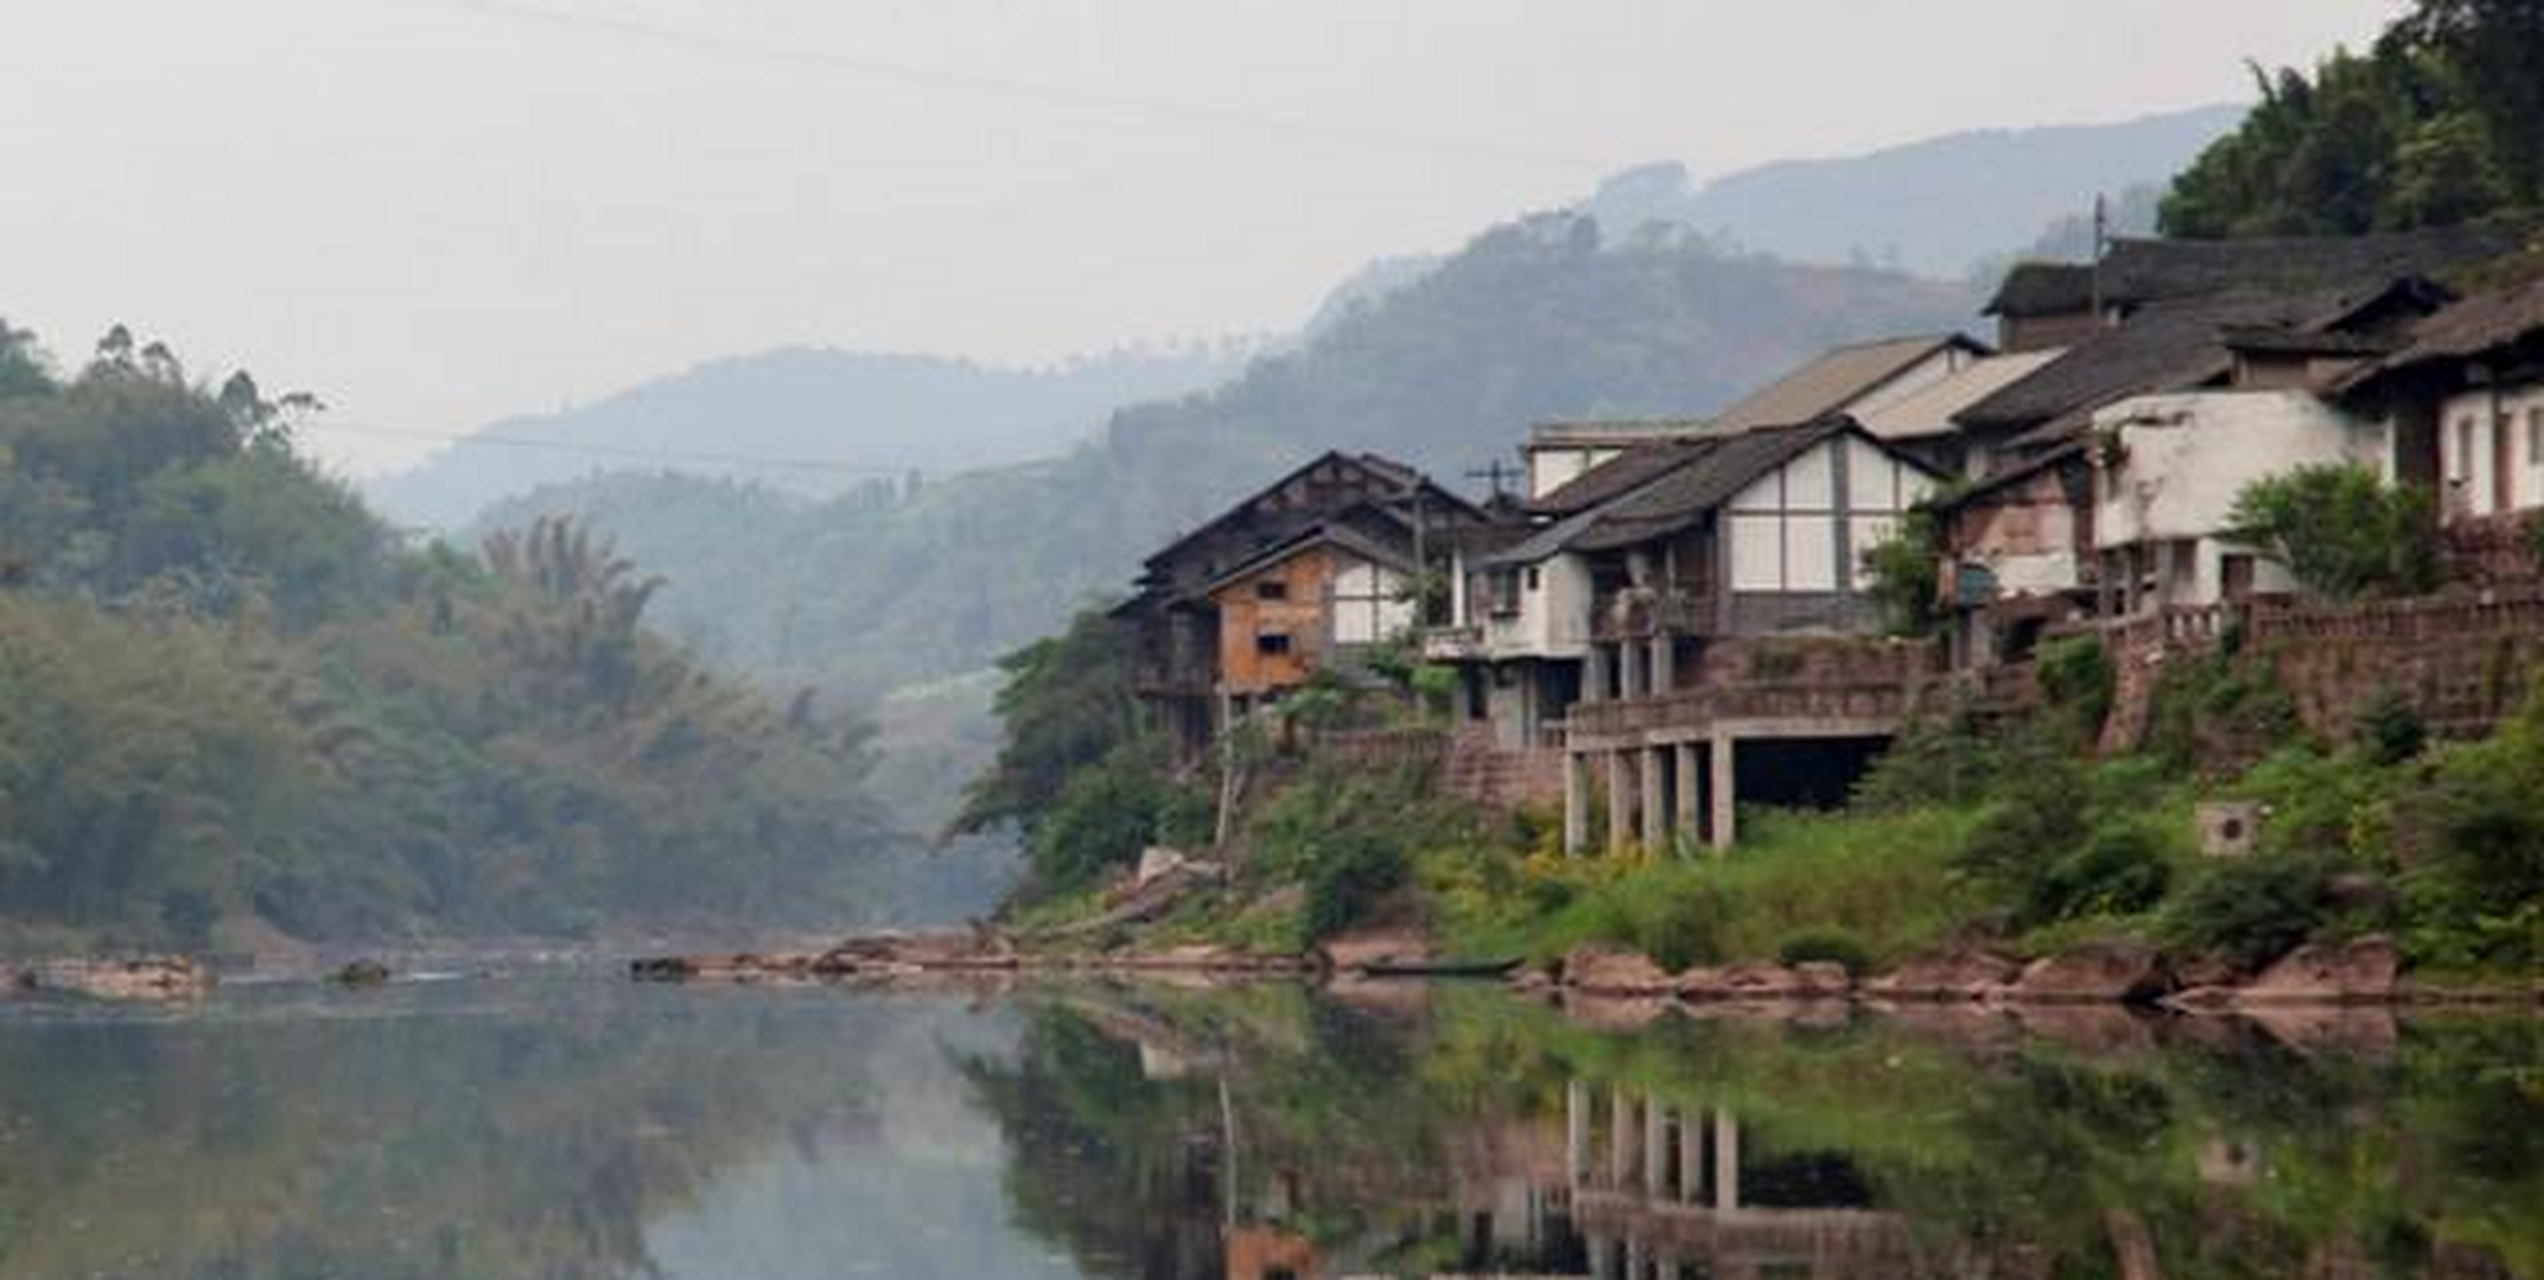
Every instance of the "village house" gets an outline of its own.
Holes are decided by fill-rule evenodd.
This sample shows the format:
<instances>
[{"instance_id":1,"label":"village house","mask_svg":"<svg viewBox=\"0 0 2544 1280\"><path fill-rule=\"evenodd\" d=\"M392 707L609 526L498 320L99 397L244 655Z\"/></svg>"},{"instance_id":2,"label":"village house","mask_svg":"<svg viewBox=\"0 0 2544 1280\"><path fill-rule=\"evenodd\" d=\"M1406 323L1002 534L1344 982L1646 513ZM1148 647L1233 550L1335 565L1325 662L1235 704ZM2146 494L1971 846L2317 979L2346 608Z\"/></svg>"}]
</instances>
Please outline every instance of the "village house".
<instances>
[{"instance_id":1,"label":"village house","mask_svg":"<svg viewBox=\"0 0 2544 1280\"><path fill-rule=\"evenodd\" d=\"M1711 419L1551 423L1535 427L1522 449L1526 490L1519 507L1524 519L1468 541L1457 551L1455 624L1430 634L1425 656L1463 667L1468 717L1490 726L1493 743L1507 751L1552 751L1560 741L1562 719L1590 679L1613 689L1618 676L1612 653L1594 653L1591 641L1595 606L1591 557L1568 546L1569 533L1599 509L1686 463L1723 439L1765 428L1794 427L1845 415L1878 417L1917 457L1944 456L1936 447L1950 432L1948 410L2019 372L1995 367L1985 343L1955 333L1882 339L1835 348L1746 395Z\"/></svg>"},{"instance_id":2,"label":"village house","mask_svg":"<svg viewBox=\"0 0 2544 1280\"><path fill-rule=\"evenodd\" d=\"M2387 235L2210 242L2122 239L2096 264L2025 264L2012 271L1989 306L2009 352L2058 351L2038 368L1956 411L1974 484L1942 501L1943 597L1954 668L1983 676L1996 663L2022 659L2046 630L2082 620L2280 592L2291 586L2275 567L2220 539L2235 497L2249 481L2316 461L2357 460L2405 482L2437 476L2435 425L2380 411L2364 414L2326 398L2346 378L2379 360L2450 296L2428 277L2514 249L2518 233L2502 228L2455 228Z\"/></svg>"},{"instance_id":3,"label":"village house","mask_svg":"<svg viewBox=\"0 0 2544 1280\"><path fill-rule=\"evenodd\" d=\"M2350 410L2394 423L2394 475L2437 485L2444 517L2457 526L2497 525L2544 507L2544 281L2467 296L2414 326L2400 347L2348 370L2337 381L2337 395Z\"/></svg>"},{"instance_id":4,"label":"village house","mask_svg":"<svg viewBox=\"0 0 2544 1280\"><path fill-rule=\"evenodd\" d=\"M1413 584L1428 565L1442 564L1457 532L1487 522L1481 510L1402 463L1364 453L1328 452L1302 465L1146 558L1133 597L1111 612L1133 631L1133 689L1153 728L1165 736L1181 760L1195 759L1235 717L1270 702L1326 669L1349 666L1371 646L1412 630L1418 620Z\"/></svg>"}]
</instances>

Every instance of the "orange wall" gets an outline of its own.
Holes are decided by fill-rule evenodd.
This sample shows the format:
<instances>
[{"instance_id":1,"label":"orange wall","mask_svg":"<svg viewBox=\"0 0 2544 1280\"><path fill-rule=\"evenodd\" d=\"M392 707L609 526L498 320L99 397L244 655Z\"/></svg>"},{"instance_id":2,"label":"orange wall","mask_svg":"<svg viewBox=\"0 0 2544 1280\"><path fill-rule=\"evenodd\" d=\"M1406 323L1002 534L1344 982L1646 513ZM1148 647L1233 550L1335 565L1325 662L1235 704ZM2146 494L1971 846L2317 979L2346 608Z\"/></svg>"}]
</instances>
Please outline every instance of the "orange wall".
<instances>
[{"instance_id":1,"label":"orange wall","mask_svg":"<svg viewBox=\"0 0 2544 1280\"><path fill-rule=\"evenodd\" d=\"M1241 1227L1228 1232L1225 1244L1225 1280L1262 1280L1277 1273L1286 1273L1306 1280L1319 1275L1317 1257L1313 1245L1303 1238L1266 1227Z\"/></svg>"},{"instance_id":2,"label":"orange wall","mask_svg":"<svg viewBox=\"0 0 2544 1280\"><path fill-rule=\"evenodd\" d=\"M1325 614L1334 565L1327 551L1308 550L1227 585L1212 595L1220 614L1220 682L1226 692L1250 696L1301 685L1315 670L1330 629ZM1284 632L1292 638L1290 652L1280 655L1261 654L1256 637L1267 632ZM1260 599L1257 584L1268 579L1287 583L1286 599L1276 601Z\"/></svg>"}]
</instances>

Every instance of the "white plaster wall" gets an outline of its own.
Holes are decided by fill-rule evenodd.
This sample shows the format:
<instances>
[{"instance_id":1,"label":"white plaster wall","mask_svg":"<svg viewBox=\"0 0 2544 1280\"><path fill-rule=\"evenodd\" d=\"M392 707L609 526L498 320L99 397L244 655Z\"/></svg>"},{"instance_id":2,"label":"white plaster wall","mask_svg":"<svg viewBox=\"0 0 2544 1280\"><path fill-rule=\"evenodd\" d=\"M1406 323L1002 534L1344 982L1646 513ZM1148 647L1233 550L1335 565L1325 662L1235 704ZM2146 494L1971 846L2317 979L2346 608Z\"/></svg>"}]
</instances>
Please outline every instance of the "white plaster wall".
<instances>
[{"instance_id":1,"label":"white plaster wall","mask_svg":"<svg viewBox=\"0 0 2544 1280\"><path fill-rule=\"evenodd\" d=\"M1497 660L1520 657L1578 658L1586 654L1591 632L1592 595L1588 566L1580 556L1564 553L1521 571L1520 610L1515 616L1483 618L1483 633L1488 657ZM1534 569L1535 586L1529 585L1529 573Z\"/></svg>"},{"instance_id":2,"label":"white plaster wall","mask_svg":"<svg viewBox=\"0 0 2544 1280\"><path fill-rule=\"evenodd\" d=\"M1527 491L1531 498L1542 497L1598 465L1617 456L1621 450L1613 447L1577 445L1531 445L1525 451Z\"/></svg>"},{"instance_id":3,"label":"white plaster wall","mask_svg":"<svg viewBox=\"0 0 2544 1280\"><path fill-rule=\"evenodd\" d=\"M1725 527L1731 539L1731 578L1734 591L1832 591L1839 588L1835 520L1842 502L1857 563L1847 570L1858 586L1865 582L1860 553L1890 535L1900 514L1932 492L1933 479L1870 443L1850 436L1817 447L1735 495ZM1837 491L1835 460L1839 447L1848 450L1845 494Z\"/></svg>"},{"instance_id":4,"label":"white plaster wall","mask_svg":"<svg viewBox=\"0 0 2544 1280\"><path fill-rule=\"evenodd\" d=\"M2500 513L2496 483L2496 429L2509 432L2511 510L2527 510L2544 506L2544 453L2536 449L2544 432L2544 386L2526 385L2495 390L2487 388L2450 397L2442 405L2440 420L2442 474L2449 484L2449 511L2477 516ZM2473 448L2468 456L2463 447L2469 426Z\"/></svg>"},{"instance_id":5,"label":"white plaster wall","mask_svg":"<svg viewBox=\"0 0 2544 1280\"><path fill-rule=\"evenodd\" d=\"M1338 645L1373 644L1390 638L1413 626L1415 619L1415 603L1409 598L1405 576L1392 569L1357 560L1343 560L1337 567L1332 586L1334 639Z\"/></svg>"},{"instance_id":6,"label":"white plaster wall","mask_svg":"<svg viewBox=\"0 0 2544 1280\"><path fill-rule=\"evenodd\" d=\"M2202 538L2221 531L2238 495L2250 482L2316 463L2351 462L2387 468L2384 425L2355 418L2299 391L2210 391L2128 398L2095 414L2097 433L2116 431L2124 456L2112 471L2096 475L2096 546L2109 549L2140 541Z\"/></svg>"}]
</instances>

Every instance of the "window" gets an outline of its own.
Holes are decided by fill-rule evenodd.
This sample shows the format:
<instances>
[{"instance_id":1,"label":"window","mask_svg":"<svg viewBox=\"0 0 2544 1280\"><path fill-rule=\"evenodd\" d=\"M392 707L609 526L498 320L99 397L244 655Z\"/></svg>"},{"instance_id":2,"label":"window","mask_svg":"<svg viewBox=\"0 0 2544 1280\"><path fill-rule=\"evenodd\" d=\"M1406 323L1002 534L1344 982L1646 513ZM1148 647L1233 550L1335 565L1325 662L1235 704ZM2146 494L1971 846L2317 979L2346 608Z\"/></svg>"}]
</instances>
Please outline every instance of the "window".
<instances>
[{"instance_id":1,"label":"window","mask_svg":"<svg viewBox=\"0 0 2544 1280\"><path fill-rule=\"evenodd\" d=\"M2449 468L2450 478L2459 482L2469 481L2473 473L2475 444L2475 422L2470 416L2457 419L2455 435L2455 455Z\"/></svg>"},{"instance_id":2,"label":"window","mask_svg":"<svg viewBox=\"0 0 2544 1280\"><path fill-rule=\"evenodd\" d=\"M1522 610L1518 587L1519 575L1517 571L1509 568L1498 568L1491 571L1487 578L1490 609L1495 617L1508 617L1516 615Z\"/></svg>"},{"instance_id":3,"label":"window","mask_svg":"<svg viewBox=\"0 0 2544 1280\"><path fill-rule=\"evenodd\" d=\"M1286 601L1289 597L1289 585L1286 580L1270 578L1260 580L1256 583L1255 592L1257 599L1265 601Z\"/></svg>"},{"instance_id":4,"label":"window","mask_svg":"<svg viewBox=\"0 0 2544 1280\"><path fill-rule=\"evenodd\" d=\"M1541 589L1540 567L1532 565L1525 570L1525 585L1527 590L1534 591ZM2534 415L2539 423L2544 423L2544 410L2537 410Z\"/></svg>"},{"instance_id":5,"label":"window","mask_svg":"<svg viewBox=\"0 0 2544 1280\"><path fill-rule=\"evenodd\" d=\"M1291 636L1285 633L1269 632L1258 634L1256 638L1257 653L1262 656L1286 656L1292 651Z\"/></svg>"},{"instance_id":6,"label":"window","mask_svg":"<svg viewBox=\"0 0 2544 1280\"><path fill-rule=\"evenodd\" d=\"M2528 408L2526 418L2528 463L2530 467L2544 468L2544 407Z\"/></svg>"}]
</instances>

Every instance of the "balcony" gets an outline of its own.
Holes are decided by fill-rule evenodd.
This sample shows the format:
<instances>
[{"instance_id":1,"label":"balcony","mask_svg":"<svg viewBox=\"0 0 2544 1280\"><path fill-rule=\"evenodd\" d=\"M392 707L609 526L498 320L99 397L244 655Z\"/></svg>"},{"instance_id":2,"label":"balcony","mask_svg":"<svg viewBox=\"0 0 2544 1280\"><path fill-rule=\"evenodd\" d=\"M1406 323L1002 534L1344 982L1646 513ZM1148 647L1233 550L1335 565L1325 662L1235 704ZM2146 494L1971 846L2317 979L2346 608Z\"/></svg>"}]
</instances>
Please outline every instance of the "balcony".
<instances>
[{"instance_id":1,"label":"balcony","mask_svg":"<svg viewBox=\"0 0 2544 1280\"><path fill-rule=\"evenodd\" d=\"M1611 642L1647 638L1662 634L1702 635L1711 632L1717 598L1710 592L1627 588L1599 594L1593 601L1592 632L1595 640Z\"/></svg>"},{"instance_id":2,"label":"balcony","mask_svg":"<svg viewBox=\"0 0 2544 1280\"><path fill-rule=\"evenodd\" d=\"M1722 648L1696 677L1696 683L1655 696L1617 701L1576 703L1569 710L1568 729L1573 740L1613 738L1660 732L1701 733L1724 721L1770 721L1838 726L1893 725L1905 719L1927 692L1945 679L1932 647L1873 640L1824 639L1807 643L1718 641Z\"/></svg>"}]
</instances>

